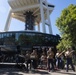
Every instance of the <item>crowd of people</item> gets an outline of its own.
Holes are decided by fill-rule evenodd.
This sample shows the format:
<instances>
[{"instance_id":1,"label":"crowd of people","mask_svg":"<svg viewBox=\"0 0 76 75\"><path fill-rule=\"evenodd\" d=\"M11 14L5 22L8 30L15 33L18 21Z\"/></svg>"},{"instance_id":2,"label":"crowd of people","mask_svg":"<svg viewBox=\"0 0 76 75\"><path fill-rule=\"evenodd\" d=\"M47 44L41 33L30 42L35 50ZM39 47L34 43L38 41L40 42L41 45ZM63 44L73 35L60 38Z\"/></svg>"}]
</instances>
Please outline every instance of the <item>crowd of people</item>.
<instances>
[{"instance_id":1,"label":"crowd of people","mask_svg":"<svg viewBox=\"0 0 76 75\"><path fill-rule=\"evenodd\" d=\"M49 72L50 71L55 71L57 69L64 69L65 65L66 62L66 69L67 73L69 69L69 64L71 66L73 71L75 71L75 68L72 61L72 58L74 50L73 50L70 48L66 49L68 50L61 51L57 51L57 53L55 54L52 49L53 48L50 48L46 51L43 50L39 58L38 54L36 50L31 51L33 52L31 54L28 50L26 53L26 58L24 59L28 61L26 61L27 67L27 69L29 69L28 66L29 63L30 65L30 70L32 66L34 69L35 69L39 67L40 68L45 68L43 69L47 68ZM65 63L64 61L65 58Z\"/></svg>"},{"instance_id":2,"label":"crowd of people","mask_svg":"<svg viewBox=\"0 0 76 75\"><path fill-rule=\"evenodd\" d=\"M55 71L59 69L64 69L65 67L65 63L66 65L66 69L67 73L69 69L69 64L74 72L75 70L75 68L72 61L73 53L75 51L70 48L66 48L68 49L63 51L57 50L57 54L56 52L55 54L52 48L48 48L48 50L46 50L42 49L42 52L37 52L37 50L33 49L31 53L28 49L26 52L27 53L22 54L18 54L14 57L16 58L15 61L17 63L21 62L19 63L25 63L26 65L27 72L28 71L32 69L32 68L35 69L39 68L43 69L47 69L50 73L50 71ZM64 60L65 58L65 62ZM12 59L13 61L13 58Z\"/></svg>"}]
</instances>

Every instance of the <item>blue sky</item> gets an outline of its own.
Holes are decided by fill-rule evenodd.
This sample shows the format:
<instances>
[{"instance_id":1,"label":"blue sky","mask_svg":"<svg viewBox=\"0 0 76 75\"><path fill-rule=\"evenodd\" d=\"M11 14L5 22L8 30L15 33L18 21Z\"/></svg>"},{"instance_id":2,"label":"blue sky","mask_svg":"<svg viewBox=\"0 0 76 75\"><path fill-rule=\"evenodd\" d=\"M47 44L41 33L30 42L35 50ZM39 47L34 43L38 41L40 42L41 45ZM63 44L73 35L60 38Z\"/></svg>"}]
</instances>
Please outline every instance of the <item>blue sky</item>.
<instances>
[{"instance_id":1,"label":"blue sky","mask_svg":"<svg viewBox=\"0 0 76 75\"><path fill-rule=\"evenodd\" d=\"M76 0L48 0L48 2L54 5L55 5L55 7L51 15L50 16L52 26L53 34L55 35L56 34L60 34L59 30L58 29L55 25L57 17L59 17L61 13L62 10L67 7L71 4L76 4ZM3 31L4 29L4 28L8 14L10 8L8 4L8 0L0 0L0 31ZM24 30L24 23L19 21L15 19L12 19L9 31L13 31Z\"/></svg>"}]
</instances>

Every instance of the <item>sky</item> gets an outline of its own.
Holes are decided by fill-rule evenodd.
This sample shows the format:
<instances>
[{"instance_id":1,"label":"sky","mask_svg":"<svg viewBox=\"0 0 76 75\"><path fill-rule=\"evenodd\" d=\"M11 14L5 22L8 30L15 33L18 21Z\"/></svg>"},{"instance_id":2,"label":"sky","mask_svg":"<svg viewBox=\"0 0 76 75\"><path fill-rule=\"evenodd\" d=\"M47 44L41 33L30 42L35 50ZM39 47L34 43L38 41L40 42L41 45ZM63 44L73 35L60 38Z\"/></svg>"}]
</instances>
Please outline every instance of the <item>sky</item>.
<instances>
[{"instance_id":1,"label":"sky","mask_svg":"<svg viewBox=\"0 0 76 75\"><path fill-rule=\"evenodd\" d=\"M75 4L76 6L76 0L48 0L49 3L54 5L55 7L53 11L50 15L51 24L52 26L52 30L54 35L59 34L60 34L59 30L58 29L55 24L56 24L56 21L59 16L60 16L61 12L64 8L66 8L71 4ZM4 31L4 29L8 15L10 7L8 3L8 0L0 0L0 31ZM10 26L9 31L17 31L24 30L24 26L25 24L23 22L19 21L16 19L12 18L12 20ZM47 28L47 30L48 30L48 29Z\"/></svg>"}]
</instances>

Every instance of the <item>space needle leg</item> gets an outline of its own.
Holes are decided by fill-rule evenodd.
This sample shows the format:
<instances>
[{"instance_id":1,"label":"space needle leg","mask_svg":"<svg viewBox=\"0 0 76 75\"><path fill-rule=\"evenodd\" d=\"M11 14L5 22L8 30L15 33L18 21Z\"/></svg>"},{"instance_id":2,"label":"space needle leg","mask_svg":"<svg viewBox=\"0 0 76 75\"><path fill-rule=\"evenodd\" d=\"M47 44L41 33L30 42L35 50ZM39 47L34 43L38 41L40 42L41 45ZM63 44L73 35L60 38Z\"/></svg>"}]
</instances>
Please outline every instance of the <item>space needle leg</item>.
<instances>
[{"instance_id":1,"label":"space needle leg","mask_svg":"<svg viewBox=\"0 0 76 75\"><path fill-rule=\"evenodd\" d=\"M5 26L4 31L8 31L9 29L12 17L11 16L12 14L11 9L10 9L6 22Z\"/></svg>"},{"instance_id":2,"label":"space needle leg","mask_svg":"<svg viewBox=\"0 0 76 75\"><path fill-rule=\"evenodd\" d=\"M46 33L45 23L44 14L43 3L42 4L43 0L40 0L40 7L41 17L42 25L43 33Z\"/></svg>"},{"instance_id":3,"label":"space needle leg","mask_svg":"<svg viewBox=\"0 0 76 75\"><path fill-rule=\"evenodd\" d=\"M47 0L44 1L46 1L47 11L47 16L49 27L49 33L52 34L52 30L50 17L50 13L49 12Z\"/></svg>"}]
</instances>

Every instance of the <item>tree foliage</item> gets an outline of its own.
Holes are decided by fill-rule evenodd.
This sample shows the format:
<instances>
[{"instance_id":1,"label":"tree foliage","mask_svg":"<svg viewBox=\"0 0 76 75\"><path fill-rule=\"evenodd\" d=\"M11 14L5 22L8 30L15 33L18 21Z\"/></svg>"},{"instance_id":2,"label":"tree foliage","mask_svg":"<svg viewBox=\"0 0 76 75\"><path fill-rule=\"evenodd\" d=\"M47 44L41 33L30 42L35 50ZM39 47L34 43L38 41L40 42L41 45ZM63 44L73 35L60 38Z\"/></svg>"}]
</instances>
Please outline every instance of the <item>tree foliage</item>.
<instances>
[{"instance_id":1,"label":"tree foliage","mask_svg":"<svg viewBox=\"0 0 76 75\"><path fill-rule=\"evenodd\" d=\"M69 46L75 46L76 44L76 5L70 4L72 5L70 5L66 8L63 10L62 11L62 12L59 18L57 18L56 23L56 25L59 29L61 33L62 39L58 46L56 47L61 48L65 47L63 48L65 48Z\"/></svg>"}]
</instances>

